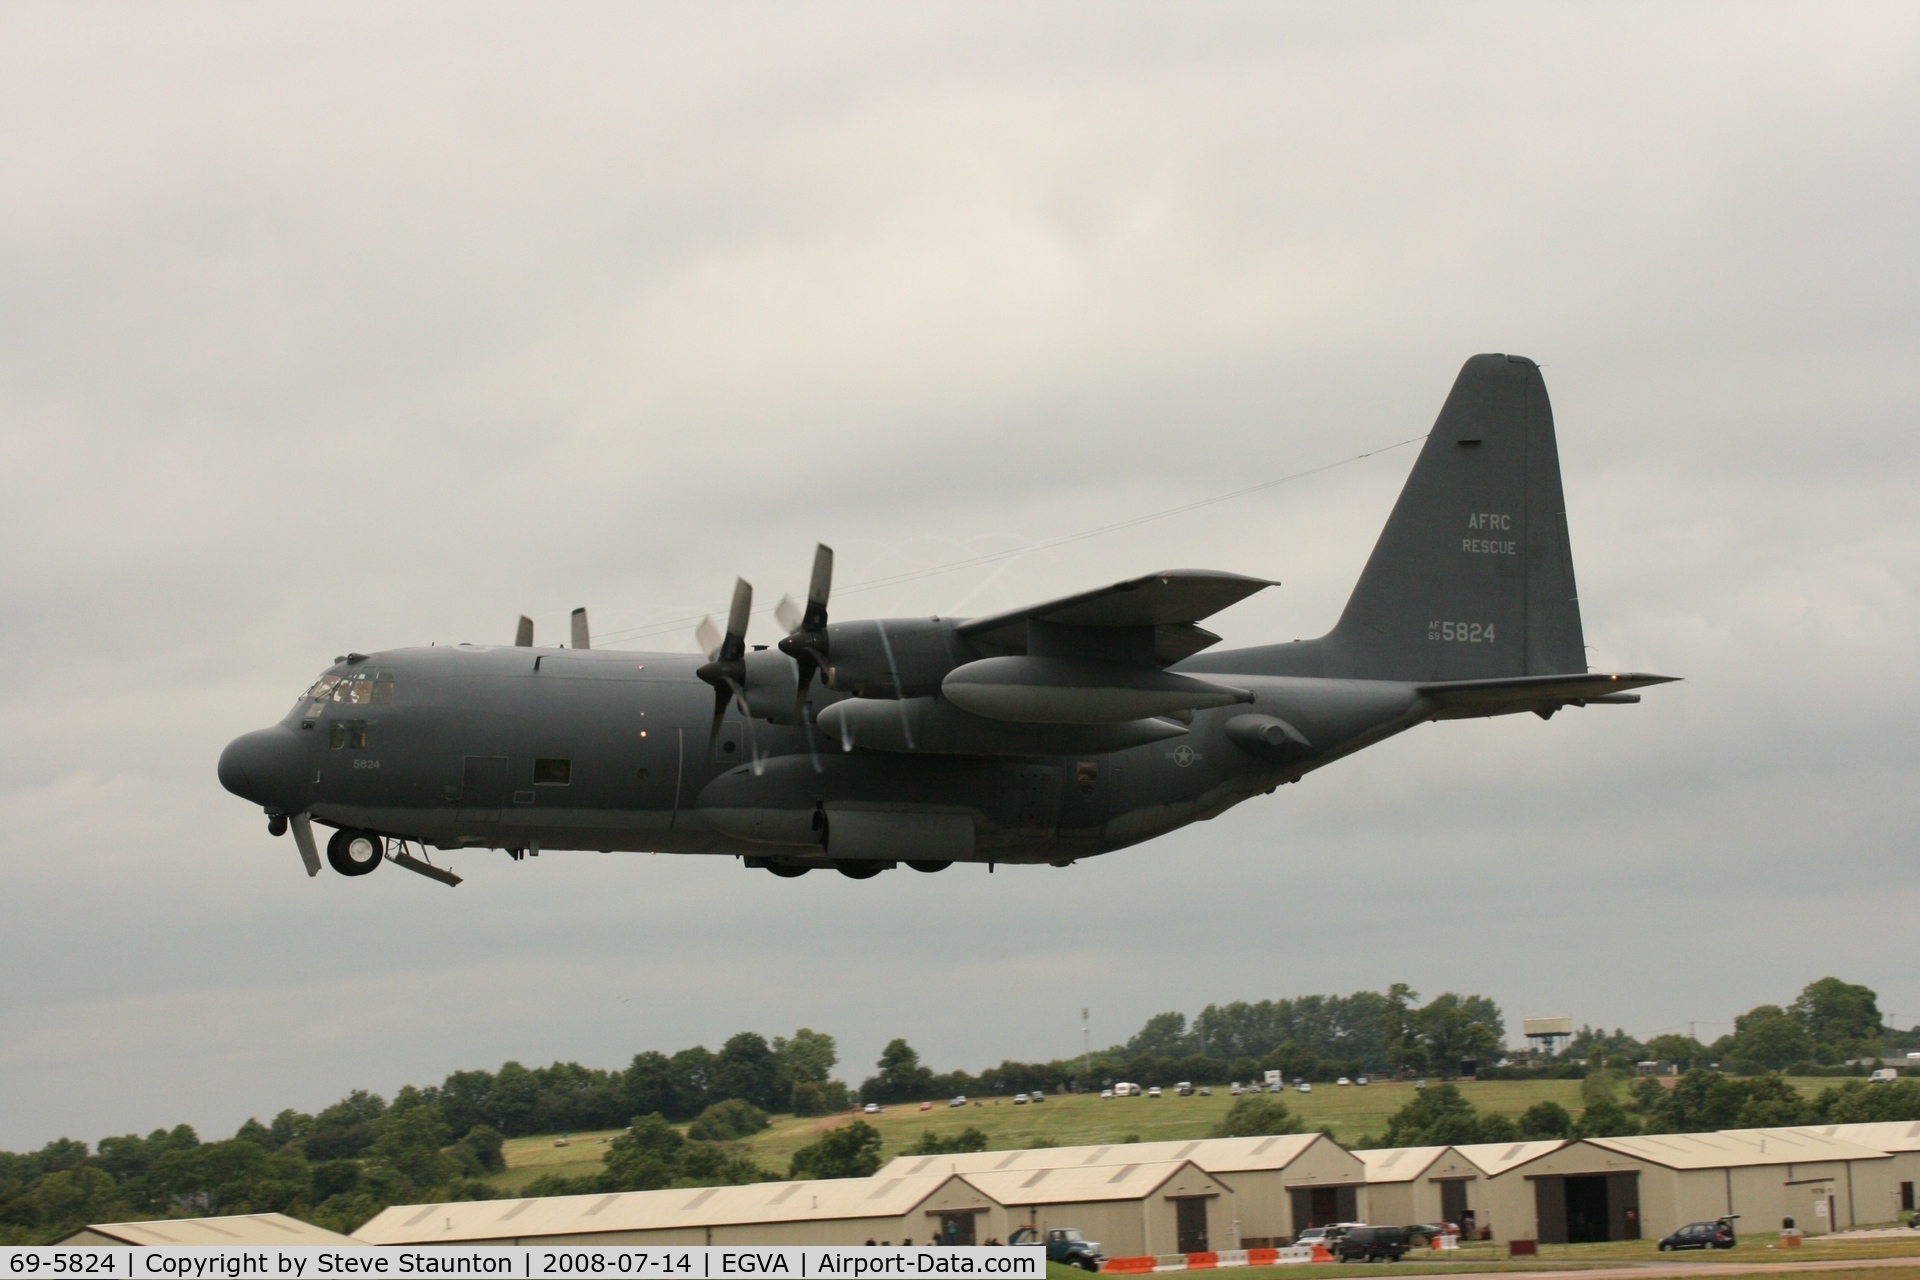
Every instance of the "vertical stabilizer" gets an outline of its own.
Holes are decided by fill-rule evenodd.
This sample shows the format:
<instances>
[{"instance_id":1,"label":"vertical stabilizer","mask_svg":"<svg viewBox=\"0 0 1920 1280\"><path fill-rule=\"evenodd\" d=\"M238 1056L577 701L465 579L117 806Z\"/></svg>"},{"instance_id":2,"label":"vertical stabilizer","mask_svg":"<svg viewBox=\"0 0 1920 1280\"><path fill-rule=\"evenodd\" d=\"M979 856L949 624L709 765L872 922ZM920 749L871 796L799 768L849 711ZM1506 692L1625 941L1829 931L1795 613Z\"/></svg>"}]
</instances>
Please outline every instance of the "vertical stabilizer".
<instances>
[{"instance_id":1,"label":"vertical stabilizer","mask_svg":"<svg viewBox=\"0 0 1920 1280\"><path fill-rule=\"evenodd\" d=\"M1525 356L1478 355L1465 362L1335 630L1320 642L1339 674L1381 679L1454 680L1584 672L1586 665L1551 409L1540 369Z\"/></svg>"}]
</instances>

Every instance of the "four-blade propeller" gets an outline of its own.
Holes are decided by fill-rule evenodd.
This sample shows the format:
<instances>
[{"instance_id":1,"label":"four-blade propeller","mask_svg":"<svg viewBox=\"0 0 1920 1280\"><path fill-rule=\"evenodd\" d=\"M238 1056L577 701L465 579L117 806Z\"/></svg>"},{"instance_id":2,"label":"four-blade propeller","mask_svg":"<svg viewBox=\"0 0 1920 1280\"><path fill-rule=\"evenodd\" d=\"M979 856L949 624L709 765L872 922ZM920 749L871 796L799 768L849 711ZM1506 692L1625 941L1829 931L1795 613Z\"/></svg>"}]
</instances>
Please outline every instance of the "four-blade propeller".
<instances>
[{"instance_id":1,"label":"four-blade propeller","mask_svg":"<svg viewBox=\"0 0 1920 1280\"><path fill-rule=\"evenodd\" d=\"M715 700L708 752L718 741L728 701L737 698L751 730L751 718L747 711L745 695L746 677L746 632L751 612L753 588L743 579L737 579L729 612L727 629L716 644L709 645L714 628L711 619L705 619L696 633L710 660L696 671L697 676L715 688Z\"/></svg>"},{"instance_id":2,"label":"four-blade propeller","mask_svg":"<svg viewBox=\"0 0 1920 1280\"><path fill-rule=\"evenodd\" d=\"M828 600L831 586L834 555L832 548L817 543L805 611L797 621L790 620L794 611L791 601L784 599L775 614L790 634L778 642L778 649L796 662L798 672L794 717L796 723L805 725L809 688L815 674L828 668L827 645Z\"/></svg>"}]
</instances>

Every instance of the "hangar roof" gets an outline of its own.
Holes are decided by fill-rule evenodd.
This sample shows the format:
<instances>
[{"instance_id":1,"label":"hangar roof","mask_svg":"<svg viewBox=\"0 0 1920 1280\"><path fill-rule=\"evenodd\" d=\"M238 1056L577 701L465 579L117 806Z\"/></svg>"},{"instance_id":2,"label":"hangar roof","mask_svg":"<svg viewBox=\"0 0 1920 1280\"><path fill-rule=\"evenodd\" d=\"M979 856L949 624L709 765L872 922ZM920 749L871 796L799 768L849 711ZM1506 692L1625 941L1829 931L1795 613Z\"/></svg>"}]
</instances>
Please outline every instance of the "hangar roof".
<instances>
[{"instance_id":1,"label":"hangar roof","mask_svg":"<svg viewBox=\"0 0 1920 1280\"><path fill-rule=\"evenodd\" d=\"M1471 1144L1456 1146L1457 1150L1490 1177L1497 1176L1566 1146L1568 1141L1561 1139L1503 1143Z\"/></svg>"},{"instance_id":2,"label":"hangar roof","mask_svg":"<svg viewBox=\"0 0 1920 1280\"><path fill-rule=\"evenodd\" d=\"M1191 1160L1142 1163L1109 1164L1063 1168L1046 1168L970 1174L965 1179L1003 1206L1012 1207L1036 1204L1053 1204L1142 1199L1185 1175L1195 1189L1221 1186Z\"/></svg>"},{"instance_id":3,"label":"hangar roof","mask_svg":"<svg viewBox=\"0 0 1920 1280\"><path fill-rule=\"evenodd\" d=\"M1366 1180L1369 1184L1413 1181L1450 1149L1446 1146L1427 1146L1362 1150L1353 1152L1363 1163L1366 1171Z\"/></svg>"},{"instance_id":4,"label":"hangar roof","mask_svg":"<svg viewBox=\"0 0 1920 1280\"><path fill-rule=\"evenodd\" d=\"M427 1243L437 1239L459 1241L744 1224L898 1217L909 1212L954 1179L943 1171L925 1175L759 1183L734 1186L402 1206L383 1211L354 1233L355 1240L375 1244Z\"/></svg>"},{"instance_id":5,"label":"hangar roof","mask_svg":"<svg viewBox=\"0 0 1920 1280\"><path fill-rule=\"evenodd\" d=\"M1190 1160L1205 1170L1218 1173L1280 1169L1291 1163L1316 1143L1327 1139L1320 1133L1239 1138L1202 1139L966 1153L931 1156L899 1156L881 1171L886 1176L939 1172L965 1174L1072 1167Z\"/></svg>"},{"instance_id":6,"label":"hangar roof","mask_svg":"<svg viewBox=\"0 0 1920 1280\"><path fill-rule=\"evenodd\" d=\"M1834 1161L1889 1159L1886 1153L1853 1143L1818 1136L1803 1129L1778 1128L1686 1134L1586 1139L1588 1143L1645 1161L1677 1169L1698 1169Z\"/></svg>"},{"instance_id":7,"label":"hangar roof","mask_svg":"<svg viewBox=\"0 0 1920 1280\"><path fill-rule=\"evenodd\" d=\"M232 1246L252 1246L355 1245L361 1242L277 1212L257 1215L99 1224L91 1224L69 1240L92 1235L131 1245L156 1247L225 1245Z\"/></svg>"},{"instance_id":8,"label":"hangar roof","mask_svg":"<svg viewBox=\"0 0 1920 1280\"><path fill-rule=\"evenodd\" d=\"M1866 1122L1816 1126L1799 1126L1798 1130L1818 1137L1852 1143L1887 1153L1920 1151L1920 1121L1894 1121L1890 1122Z\"/></svg>"}]
</instances>

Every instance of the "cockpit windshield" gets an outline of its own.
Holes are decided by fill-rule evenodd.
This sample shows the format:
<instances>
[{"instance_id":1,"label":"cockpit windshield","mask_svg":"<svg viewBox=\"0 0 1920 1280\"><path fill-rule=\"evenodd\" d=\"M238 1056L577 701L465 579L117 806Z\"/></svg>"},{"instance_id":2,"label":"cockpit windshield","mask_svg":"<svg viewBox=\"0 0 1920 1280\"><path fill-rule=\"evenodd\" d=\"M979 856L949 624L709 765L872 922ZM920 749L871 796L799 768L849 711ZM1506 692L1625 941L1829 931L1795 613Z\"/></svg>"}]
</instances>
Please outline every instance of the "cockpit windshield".
<instances>
[{"instance_id":1,"label":"cockpit windshield","mask_svg":"<svg viewBox=\"0 0 1920 1280\"><path fill-rule=\"evenodd\" d=\"M357 705L383 705L393 702L395 684L393 671L388 670L363 671L323 675L304 695L312 704L307 714L318 714L322 704L329 702Z\"/></svg>"}]
</instances>

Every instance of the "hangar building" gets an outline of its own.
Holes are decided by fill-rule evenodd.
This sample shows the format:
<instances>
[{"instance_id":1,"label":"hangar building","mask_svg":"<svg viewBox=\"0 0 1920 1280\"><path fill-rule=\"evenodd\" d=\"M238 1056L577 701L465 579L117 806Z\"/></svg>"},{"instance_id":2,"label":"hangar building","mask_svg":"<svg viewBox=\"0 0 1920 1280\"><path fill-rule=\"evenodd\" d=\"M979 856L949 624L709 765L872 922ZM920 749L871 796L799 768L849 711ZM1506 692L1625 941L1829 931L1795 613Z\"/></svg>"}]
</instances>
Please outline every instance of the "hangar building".
<instances>
[{"instance_id":1,"label":"hangar building","mask_svg":"<svg viewBox=\"0 0 1920 1280\"><path fill-rule=\"evenodd\" d=\"M1366 1175L1361 1159L1323 1134L1312 1133L1261 1137L1203 1139L922 1156L901 1156L882 1169L882 1176L940 1170L964 1174L1190 1160L1206 1172L1229 1183L1233 1190L1233 1218L1211 1218L1210 1235L1214 1248L1260 1248L1285 1243L1306 1227L1358 1219Z\"/></svg>"},{"instance_id":2,"label":"hangar building","mask_svg":"<svg viewBox=\"0 0 1920 1280\"><path fill-rule=\"evenodd\" d=\"M373 1245L484 1244L844 1245L874 1239L891 1243L926 1242L951 1219L963 1235L1004 1237L1004 1209L963 1178L942 1172L914 1176L759 1183L747 1185L390 1207L354 1232L355 1240Z\"/></svg>"},{"instance_id":3,"label":"hangar building","mask_svg":"<svg viewBox=\"0 0 1920 1280\"><path fill-rule=\"evenodd\" d=\"M301 1246L359 1246L363 1242L279 1213L193 1219L177 1219L89 1225L55 1243L64 1246L125 1247L234 1246L278 1247Z\"/></svg>"},{"instance_id":4,"label":"hangar building","mask_svg":"<svg viewBox=\"0 0 1920 1280\"><path fill-rule=\"evenodd\" d=\"M1893 1168L1893 1210L1884 1215L1885 1220L1895 1220L1898 1212L1916 1210L1916 1186L1920 1186L1920 1122L1908 1121L1888 1122L1867 1122L1801 1127L1797 1130L1819 1137L1851 1143L1890 1154ZM1859 1206L1863 1218L1871 1220L1873 1216L1864 1200Z\"/></svg>"},{"instance_id":5,"label":"hangar building","mask_svg":"<svg viewBox=\"0 0 1920 1280\"><path fill-rule=\"evenodd\" d=\"M1482 1175L1478 1166L1457 1148L1445 1146L1364 1150L1355 1153L1366 1168L1366 1220L1373 1223L1398 1224L1445 1222L1479 1225L1483 1218L1474 1191Z\"/></svg>"}]
</instances>

